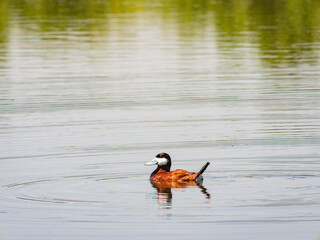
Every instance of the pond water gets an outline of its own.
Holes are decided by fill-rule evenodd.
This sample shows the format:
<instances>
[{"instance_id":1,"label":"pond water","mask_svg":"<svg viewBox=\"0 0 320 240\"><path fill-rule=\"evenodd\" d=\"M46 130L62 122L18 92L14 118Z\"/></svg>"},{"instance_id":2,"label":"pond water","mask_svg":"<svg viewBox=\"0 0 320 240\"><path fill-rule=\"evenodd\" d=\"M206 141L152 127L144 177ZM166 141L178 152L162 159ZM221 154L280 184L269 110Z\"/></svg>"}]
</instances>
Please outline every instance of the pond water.
<instances>
[{"instance_id":1,"label":"pond water","mask_svg":"<svg viewBox=\"0 0 320 240\"><path fill-rule=\"evenodd\" d=\"M92 1L24 0L3 0L0 4L0 235L2 239L261 239L320 239L320 63L320 1L207 0L167 1L126 0ZM167 152L171 155L174 169L180 168L197 172L206 161L212 162L204 174L204 185L168 189L158 192L148 181L153 168L142 165L160 152Z\"/></svg>"}]
</instances>

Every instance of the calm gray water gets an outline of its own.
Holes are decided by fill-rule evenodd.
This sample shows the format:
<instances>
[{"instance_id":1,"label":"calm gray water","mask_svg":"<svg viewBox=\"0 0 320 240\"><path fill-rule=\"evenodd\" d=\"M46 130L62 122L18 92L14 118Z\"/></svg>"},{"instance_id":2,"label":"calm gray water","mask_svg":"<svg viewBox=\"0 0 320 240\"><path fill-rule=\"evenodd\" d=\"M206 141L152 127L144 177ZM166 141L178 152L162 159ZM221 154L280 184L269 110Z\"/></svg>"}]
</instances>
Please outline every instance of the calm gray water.
<instances>
[{"instance_id":1,"label":"calm gray water","mask_svg":"<svg viewBox=\"0 0 320 240\"><path fill-rule=\"evenodd\" d=\"M320 239L320 234L320 43L320 4L316 1L221 1L153 1L46 1L3 1L0 5L0 172L0 239L78 239L303 239ZM205 173L203 186L171 189L160 193L147 180L153 168L142 165L164 150L173 158L173 169L181 168L197 172L206 161L212 162Z\"/></svg>"}]
</instances>

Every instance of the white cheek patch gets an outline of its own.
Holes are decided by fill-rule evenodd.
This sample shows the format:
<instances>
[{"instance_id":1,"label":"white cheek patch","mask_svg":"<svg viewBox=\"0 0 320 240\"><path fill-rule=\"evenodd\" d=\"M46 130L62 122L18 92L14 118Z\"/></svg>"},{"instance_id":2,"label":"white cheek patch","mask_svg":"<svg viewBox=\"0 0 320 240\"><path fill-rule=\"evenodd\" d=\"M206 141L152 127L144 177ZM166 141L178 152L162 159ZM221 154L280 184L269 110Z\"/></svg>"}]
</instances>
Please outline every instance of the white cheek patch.
<instances>
[{"instance_id":1,"label":"white cheek patch","mask_svg":"<svg viewBox=\"0 0 320 240\"><path fill-rule=\"evenodd\" d=\"M165 158L155 158L159 166L163 166L167 164L168 162L169 161Z\"/></svg>"}]
</instances>

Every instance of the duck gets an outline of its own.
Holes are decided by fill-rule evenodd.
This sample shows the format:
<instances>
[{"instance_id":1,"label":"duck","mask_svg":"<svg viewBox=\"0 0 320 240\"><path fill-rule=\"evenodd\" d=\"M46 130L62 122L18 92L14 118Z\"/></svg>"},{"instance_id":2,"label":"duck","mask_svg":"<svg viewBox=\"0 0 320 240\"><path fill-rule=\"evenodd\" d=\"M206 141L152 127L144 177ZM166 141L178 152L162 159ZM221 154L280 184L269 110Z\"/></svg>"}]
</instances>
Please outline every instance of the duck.
<instances>
[{"instance_id":1,"label":"duck","mask_svg":"<svg viewBox=\"0 0 320 240\"><path fill-rule=\"evenodd\" d=\"M179 169L170 171L171 167L171 158L168 153L163 152L158 154L150 161L144 164L147 166L157 165L157 168L151 173L150 178L151 183L156 185L163 184L174 187L175 186L181 186L187 183L193 184L191 182L200 183L203 181L202 173L206 170L210 163L208 162L201 168L199 172L190 172L185 170Z\"/></svg>"}]
</instances>

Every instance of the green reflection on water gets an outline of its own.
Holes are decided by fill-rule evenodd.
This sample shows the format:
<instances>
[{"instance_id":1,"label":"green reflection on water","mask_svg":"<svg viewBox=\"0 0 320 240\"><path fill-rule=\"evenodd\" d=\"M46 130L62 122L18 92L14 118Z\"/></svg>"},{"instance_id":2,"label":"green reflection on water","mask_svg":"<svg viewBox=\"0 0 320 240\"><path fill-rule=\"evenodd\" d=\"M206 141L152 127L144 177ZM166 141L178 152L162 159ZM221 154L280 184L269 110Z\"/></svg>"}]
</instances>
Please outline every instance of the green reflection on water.
<instances>
[{"instance_id":1,"label":"green reflection on water","mask_svg":"<svg viewBox=\"0 0 320 240\"><path fill-rule=\"evenodd\" d=\"M0 1L0 77L2 74L1 70L5 68L6 58L5 49L7 48L8 26L7 27L8 21L8 14L7 5L5 1Z\"/></svg>"},{"instance_id":2,"label":"green reflection on water","mask_svg":"<svg viewBox=\"0 0 320 240\"><path fill-rule=\"evenodd\" d=\"M67 0L2 0L0 4L0 20L1 42L6 41L8 34L7 28L10 17L18 17L24 20L34 20L38 27L37 31L42 32L58 31L71 32L75 30L72 24L77 20L82 21L81 26L77 31L85 31L90 35L102 34L107 35L109 25L115 18L138 17L140 13L148 13L141 16L146 22L158 17L163 24L163 32L171 26L182 40L203 37L209 34L215 34L217 38L217 46L221 48L227 42L230 49L235 48L244 43L249 43L259 50L259 55L263 62L269 66L281 67L281 63L290 64L308 63L313 64L318 62L318 50L320 18L320 1L314 0L240 0L188 0L184 1L176 0L157 0L153 1L141 0L79 0L75 1ZM130 24L129 21L122 21L118 24ZM22 20L19 27L24 27Z\"/></svg>"},{"instance_id":3,"label":"green reflection on water","mask_svg":"<svg viewBox=\"0 0 320 240\"><path fill-rule=\"evenodd\" d=\"M249 9L250 22L249 31L257 31L259 47L266 60L272 63L280 63L284 61L293 63L298 62L302 59L307 59L306 62L312 63L316 59L316 55L314 45L312 43L319 41L320 5L320 1L293 1L289 0L285 1L271 1L267 4L268 1L259 0L253 2ZM308 58L305 58L304 54L308 54Z\"/></svg>"},{"instance_id":4,"label":"green reflection on water","mask_svg":"<svg viewBox=\"0 0 320 240\"><path fill-rule=\"evenodd\" d=\"M7 3L4 1L0 1L0 44L6 41L7 33L8 16Z\"/></svg>"}]
</instances>

